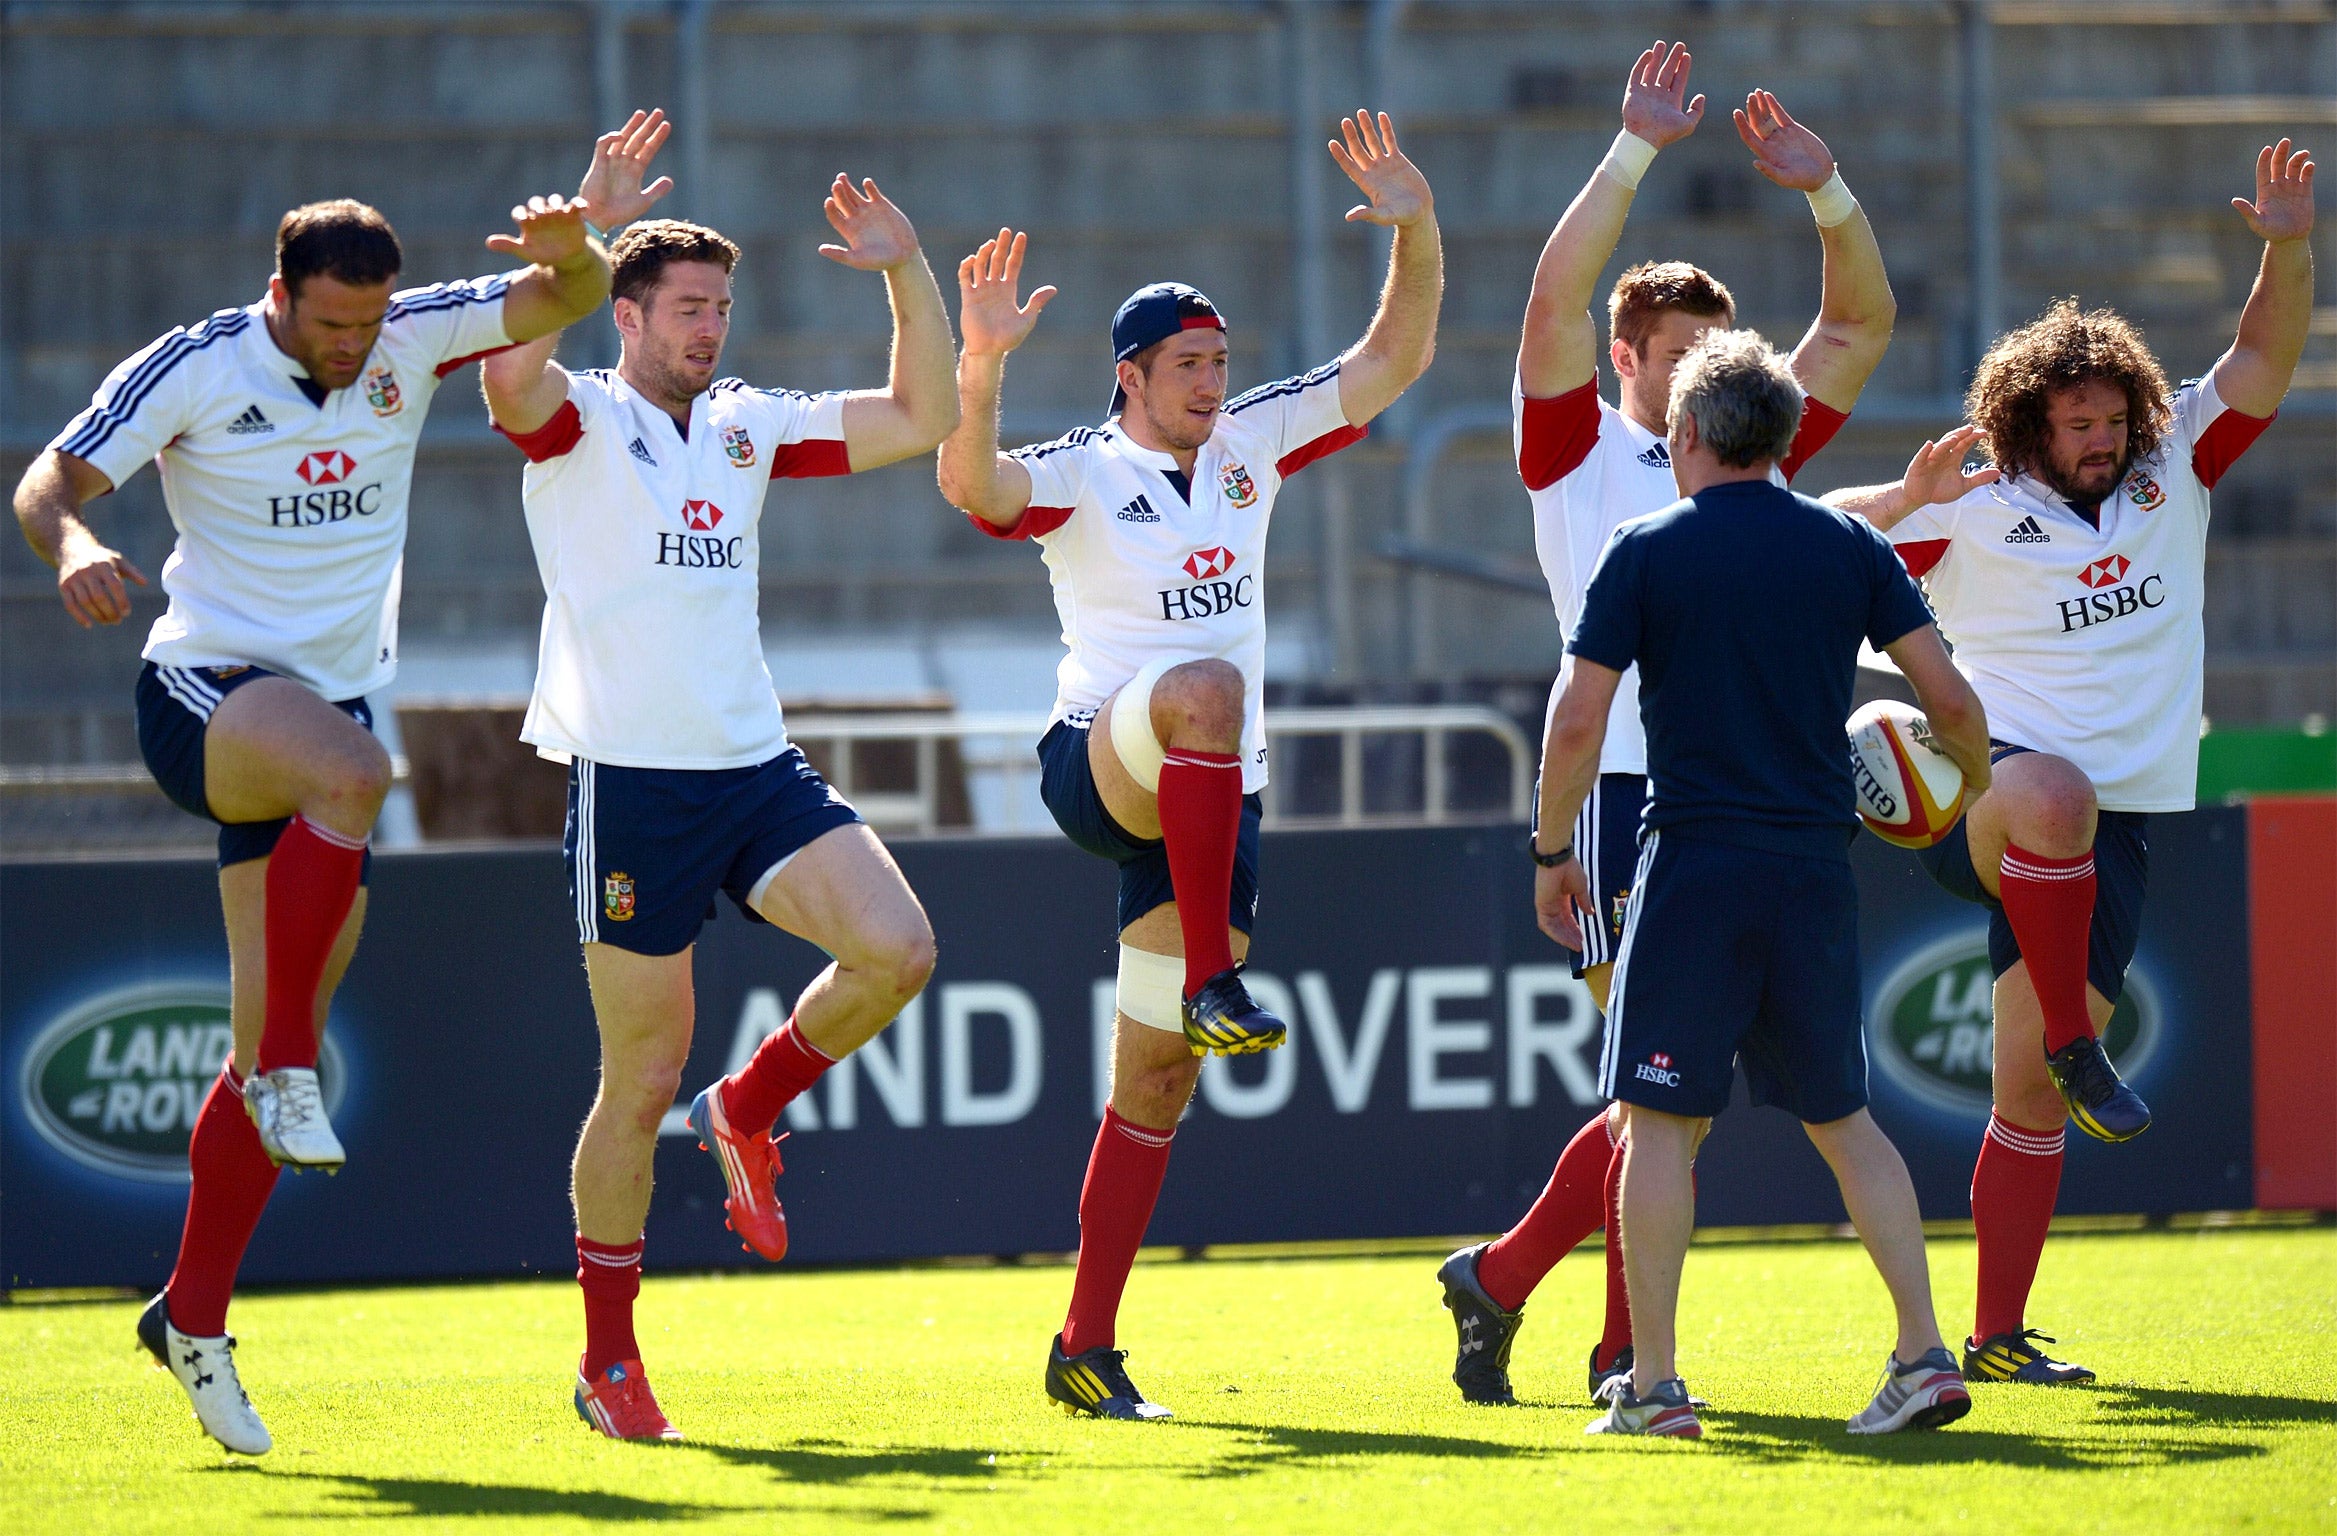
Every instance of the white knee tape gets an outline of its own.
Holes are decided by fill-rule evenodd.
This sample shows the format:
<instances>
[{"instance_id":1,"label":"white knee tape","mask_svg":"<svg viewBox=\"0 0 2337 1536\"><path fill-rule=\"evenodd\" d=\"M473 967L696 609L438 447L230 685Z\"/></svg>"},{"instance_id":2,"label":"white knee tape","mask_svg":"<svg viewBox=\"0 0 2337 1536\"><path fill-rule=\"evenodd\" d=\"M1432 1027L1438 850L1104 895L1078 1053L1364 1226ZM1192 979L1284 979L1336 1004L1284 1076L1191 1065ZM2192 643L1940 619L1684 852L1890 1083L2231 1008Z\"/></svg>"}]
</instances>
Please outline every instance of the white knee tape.
<instances>
[{"instance_id":1,"label":"white knee tape","mask_svg":"<svg viewBox=\"0 0 2337 1536\"><path fill-rule=\"evenodd\" d=\"M1132 779L1149 792L1157 793L1160 772L1165 760L1165 746L1159 741L1152 723L1150 707L1151 693L1168 670L1179 664L1174 658L1158 658L1146 664L1116 695L1111 714L1110 739L1120 761Z\"/></svg>"},{"instance_id":2,"label":"white knee tape","mask_svg":"<svg viewBox=\"0 0 2337 1536\"><path fill-rule=\"evenodd\" d=\"M1120 1012L1144 1025L1181 1034L1184 969L1183 959L1140 950L1123 943L1120 947L1117 987L1117 1006Z\"/></svg>"}]
</instances>

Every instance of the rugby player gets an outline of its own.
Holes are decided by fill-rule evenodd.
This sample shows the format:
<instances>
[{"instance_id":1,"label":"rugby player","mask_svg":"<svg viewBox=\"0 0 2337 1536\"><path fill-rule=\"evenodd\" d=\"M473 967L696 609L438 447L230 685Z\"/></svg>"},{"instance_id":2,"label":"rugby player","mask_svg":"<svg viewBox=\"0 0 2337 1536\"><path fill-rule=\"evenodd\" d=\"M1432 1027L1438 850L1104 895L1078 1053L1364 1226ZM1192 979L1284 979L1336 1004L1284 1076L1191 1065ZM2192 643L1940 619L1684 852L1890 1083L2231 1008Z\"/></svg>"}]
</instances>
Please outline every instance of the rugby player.
<instances>
[{"instance_id":1,"label":"rugby player","mask_svg":"<svg viewBox=\"0 0 2337 1536\"><path fill-rule=\"evenodd\" d=\"M1793 1112L1825 1158L1897 1311L1897 1338L1875 1399L1848 1424L1854 1434L1934 1427L1967 1413L1971 1402L1933 1316L1917 1200L1903 1162L1867 1111L1855 887L1846 851L1858 824L1842 735L1862 640L1891 655L1915 687L1938 739L1976 793L1988 785L1987 727L1979 700L1951 663L1914 582L1871 527L1773 484L1771 470L1789 451L1805 402L1786 362L1751 331L1721 331L1696 343L1674 373L1667 442L1682 500L1617 530L1587 588L1546 735L1540 826L1568 827L1593 788L1613 700L1627 668L1639 666L1649 779L1646 829L1615 969L1601 1064L1601 1091L1624 1102L1628 1137L1620 1205L1635 1350L1630 1378L1605 1394L1607 1409L1588 1432L1696 1437L1702 1430L1675 1364L1675 1315L1682 1262L1695 1223L1690 1162L1702 1123L1725 1107L1740 1057L1754 1098ZM1544 932L1575 949L1606 906L1572 847L1537 848L1536 909Z\"/></svg>"},{"instance_id":2,"label":"rugby player","mask_svg":"<svg viewBox=\"0 0 2337 1536\"><path fill-rule=\"evenodd\" d=\"M524 508L547 594L536 683L522 738L571 768L564 852L601 1044L601 1083L574 1153L573 1198L587 1337L573 1393L576 1410L598 1432L619 1439L680 1439L651 1392L632 1325L659 1125L676 1094L694 1033L693 944L722 893L751 921L768 922L820 946L832 961L803 991L790 1018L739 1071L698 1093L687 1118L726 1179L728 1223L750 1250L776 1262L788 1249L773 1128L785 1105L894 1018L922 988L935 962L934 938L922 908L879 839L787 739L759 630L759 521L772 480L856 473L931 450L957 421L951 337L940 294L910 222L874 185L837 176L824 208L842 243L819 248L842 266L884 274L895 326L890 381L882 390L812 394L761 389L716 374L731 318L736 245L708 227L664 219L634 225L612 243L618 367L572 374L552 362L553 337L492 357L481 373L494 424L526 453Z\"/></svg>"},{"instance_id":3,"label":"rugby player","mask_svg":"<svg viewBox=\"0 0 2337 1536\"><path fill-rule=\"evenodd\" d=\"M1052 725L1039 747L1044 798L1060 827L1082 848L1119 864L1119 973L1111 1095L1080 1196L1081 1247L1067 1320L1050 1349L1044 1388L1069 1411L1123 1419L1167 1417L1130 1382L1115 1337L1117 1307L1165 1172L1174 1129L1197 1083L1200 1055L1242 1053L1280 1045L1287 1026L1251 1000L1239 976L1256 910L1259 796L1268 772L1261 694L1264 669L1263 564L1269 518L1284 480L1355 440L1430 364L1440 300L1442 257L1429 184L1401 151L1388 116L1357 112L1329 151L1368 200L1346 218L1394 228L1389 270L1376 314L1361 341L1331 363L1228 399L1227 322L1204 295L1180 283L1152 283L1129 297L1112 322L1116 380L1106 423L1006 455L997 446L1003 359L1028 337L1053 289L1017 301L1025 237L1002 230L959 268L964 349L957 372L962 420L939 454L940 489L987 534L1038 542L1050 573L1067 648Z\"/></svg>"},{"instance_id":4,"label":"rugby player","mask_svg":"<svg viewBox=\"0 0 2337 1536\"><path fill-rule=\"evenodd\" d=\"M2045 1384L2092 1381L2094 1372L2047 1356L2024 1314L2061 1180L2066 1117L2096 1139L2122 1142L2150 1125L2149 1108L2118 1076L2099 1042L2135 951L2147 876L2149 815L2194 808L2202 701L2205 546L2211 488L2272 421L2303 351L2312 314L2313 160L2285 139L2258 153L2254 197L2232 203L2265 250L2233 344L2205 376L2173 389L2138 331L2117 313L2064 301L1999 340L1982 360L1966 401L1969 424L1920 449L1901 481L1829 495L1887 533L1928 594L1995 731L1995 784L1922 861L1944 889L1988 908L1994 1023L1993 1110L1975 1168L1971 1197L1978 1252L1977 1310L1963 1360L1969 1378ZM1965 450L1984 438L1994 467L1964 473Z\"/></svg>"},{"instance_id":5,"label":"rugby player","mask_svg":"<svg viewBox=\"0 0 2337 1536\"><path fill-rule=\"evenodd\" d=\"M139 1338L187 1391L202 1427L229 1450L257 1456L272 1442L240 1385L224 1323L236 1272L281 1167L338 1169L345 1154L324 1113L315 1064L332 993L353 953L364 914L368 836L392 777L364 696L390 683L396 664L396 597L416 439L440 381L479 354L553 332L592 311L608 292L608 265L585 220L629 217L663 190L640 191L640 173L665 135L662 122L642 114L599 140L577 200L540 196L511 212L518 232L488 238L489 249L532 263L525 270L394 292L402 247L380 212L348 199L288 211L277 228L276 268L261 299L169 333L121 364L23 475L13 505L32 548L57 569L64 609L80 625L120 623L144 574L92 531L81 509L156 459L177 541L160 575L170 604L151 629L136 690L140 751L173 802L219 824L219 882L231 963L234 1051L200 1109L189 1147L191 1189L176 1269L138 1321Z\"/></svg>"},{"instance_id":6,"label":"rugby player","mask_svg":"<svg viewBox=\"0 0 2337 1536\"><path fill-rule=\"evenodd\" d=\"M1632 64L1615 144L1555 227L1540 258L1527 308L1513 395L1516 458L1533 505L1536 543L1563 632L1572 633L1597 556L1620 524L1677 499L1666 441L1672 375L1681 357L1703 334L1735 324L1733 297L1715 277L1685 262L1642 263L1621 274L1609 296L1610 358L1621 386L1616 406L1599 399L1594 323L1588 311L1598 276L1612 256L1642 176L1660 150L1691 135L1703 116L1704 97L1686 97L1692 57L1684 45L1657 42ZM1565 1149L1542 1196L1506 1235L1452 1254L1438 1272L1458 1336L1453 1378L1466 1401L1513 1403L1507 1367L1525 1301L1548 1272L1596 1228L1606 1227L1606 1326L1587 1363L1592 1397L1631 1370L1631 1325L1614 1201L1624 1158L1621 1105L1582 1127ZM1822 247L1821 309L1790 361L1807 395L1797 433L1777 472L1786 483L1838 430L1888 346L1896 309L1869 220L1845 187L1827 146L1767 92L1752 92L1733 120L1761 175L1808 196ZM1602 1010L1636 863L1647 771L1636 670L1626 669L1614 700L1596 780L1570 839L1598 901L1573 966Z\"/></svg>"}]
</instances>

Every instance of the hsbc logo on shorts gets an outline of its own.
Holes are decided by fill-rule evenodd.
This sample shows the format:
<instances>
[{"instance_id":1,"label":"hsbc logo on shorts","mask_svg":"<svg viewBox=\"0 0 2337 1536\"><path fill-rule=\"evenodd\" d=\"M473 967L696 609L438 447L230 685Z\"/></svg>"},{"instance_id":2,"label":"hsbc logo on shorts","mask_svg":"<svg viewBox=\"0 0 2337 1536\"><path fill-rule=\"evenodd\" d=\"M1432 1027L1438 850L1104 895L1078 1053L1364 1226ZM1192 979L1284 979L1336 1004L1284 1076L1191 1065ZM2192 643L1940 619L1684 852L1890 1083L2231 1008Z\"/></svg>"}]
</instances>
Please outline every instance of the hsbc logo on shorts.
<instances>
[{"instance_id":1,"label":"hsbc logo on shorts","mask_svg":"<svg viewBox=\"0 0 2337 1536\"><path fill-rule=\"evenodd\" d=\"M1672 1067L1673 1059L1667 1053L1656 1052L1647 1061L1636 1065L1633 1076L1638 1080L1676 1088L1681 1085L1681 1074Z\"/></svg>"},{"instance_id":2,"label":"hsbc logo on shorts","mask_svg":"<svg viewBox=\"0 0 2337 1536\"><path fill-rule=\"evenodd\" d=\"M2122 555L2111 554L2089 562L2079 573L2079 581L2090 590L2086 596L2058 601L2062 633L2066 634L2163 605L2166 600L2164 577L2154 573L2128 585L2132 562Z\"/></svg>"},{"instance_id":3,"label":"hsbc logo on shorts","mask_svg":"<svg viewBox=\"0 0 2337 1536\"><path fill-rule=\"evenodd\" d=\"M336 449L308 454L303 457L296 470L298 477L306 484L316 486L342 483L357 466L356 461L345 453Z\"/></svg>"},{"instance_id":4,"label":"hsbc logo on shorts","mask_svg":"<svg viewBox=\"0 0 2337 1536\"><path fill-rule=\"evenodd\" d=\"M722 522L724 514L719 507L708 501L692 499L685 502L682 513L686 526L693 531L705 532L713 530Z\"/></svg>"},{"instance_id":5,"label":"hsbc logo on shorts","mask_svg":"<svg viewBox=\"0 0 2337 1536\"><path fill-rule=\"evenodd\" d=\"M359 466L351 456L337 449L304 454L294 472L305 485L316 488L307 492L269 498L270 522L274 527L312 527L339 523L354 517L369 517L381 509L380 482L352 488L344 484Z\"/></svg>"},{"instance_id":6,"label":"hsbc logo on shorts","mask_svg":"<svg viewBox=\"0 0 2337 1536\"><path fill-rule=\"evenodd\" d=\"M1195 584L1159 590L1164 622L1210 618L1254 605L1256 586L1255 574L1228 576L1238 557L1229 548L1214 546L1194 551L1180 564L1183 572L1194 579Z\"/></svg>"}]
</instances>

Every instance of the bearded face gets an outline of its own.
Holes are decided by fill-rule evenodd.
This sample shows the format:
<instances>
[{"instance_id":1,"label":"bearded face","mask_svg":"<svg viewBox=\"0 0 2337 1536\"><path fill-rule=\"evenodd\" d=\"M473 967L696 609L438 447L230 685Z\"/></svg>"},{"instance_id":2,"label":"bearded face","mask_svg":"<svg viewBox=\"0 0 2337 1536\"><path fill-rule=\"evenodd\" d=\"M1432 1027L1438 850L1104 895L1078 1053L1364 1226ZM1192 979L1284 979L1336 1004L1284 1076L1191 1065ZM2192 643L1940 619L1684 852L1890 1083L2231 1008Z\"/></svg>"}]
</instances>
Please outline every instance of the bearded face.
<instances>
[{"instance_id":1,"label":"bearded face","mask_svg":"<svg viewBox=\"0 0 2337 1536\"><path fill-rule=\"evenodd\" d=\"M2093 505L2109 497L2130 465L2129 402L2122 388L2100 379L2053 391L2049 398L2047 460L2035 470L2037 477L2071 503Z\"/></svg>"}]
</instances>

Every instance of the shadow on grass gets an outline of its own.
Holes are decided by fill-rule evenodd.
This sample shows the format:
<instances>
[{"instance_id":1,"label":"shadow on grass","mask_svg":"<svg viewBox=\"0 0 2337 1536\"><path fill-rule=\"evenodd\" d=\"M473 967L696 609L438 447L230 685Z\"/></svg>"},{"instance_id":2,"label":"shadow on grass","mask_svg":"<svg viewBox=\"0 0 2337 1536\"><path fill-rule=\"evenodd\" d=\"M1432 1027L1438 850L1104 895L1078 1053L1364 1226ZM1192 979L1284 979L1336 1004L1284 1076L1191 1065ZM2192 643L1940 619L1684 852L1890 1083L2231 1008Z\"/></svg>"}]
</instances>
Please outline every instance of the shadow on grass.
<instances>
[{"instance_id":1,"label":"shadow on grass","mask_svg":"<svg viewBox=\"0 0 2337 1536\"><path fill-rule=\"evenodd\" d=\"M1545 1458L1561 1447L1489 1441L1470 1437L1313 1428L1243 1422L1180 1420L1189 1428L1215 1430L1241 1439L1215 1460L1174 1469L1196 1477L1246 1476L1269 1470L1314 1468L1339 1459L1384 1456L1442 1457L1476 1459Z\"/></svg>"},{"instance_id":2,"label":"shadow on grass","mask_svg":"<svg viewBox=\"0 0 2337 1536\"><path fill-rule=\"evenodd\" d=\"M2113 1384L2084 1389L2099 1400L2104 1411L2118 1415L2121 1422L2159 1424L2178 1427L2269 1428L2337 1424L2337 1401L2306 1398Z\"/></svg>"},{"instance_id":3,"label":"shadow on grass","mask_svg":"<svg viewBox=\"0 0 2337 1536\"><path fill-rule=\"evenodd\" d=\"M601 1523L637 1523L697 1520L741 1514L819 1515L844 1520L890 1523L930 1520L933 1512L921 1509L791 1505L779 1511L766 1504L720 1504L604 1492L442 1479L369 1477L355 1475L289 1472L266 1476L333 1486L332 1504L321 1510L288 1511L277 1517L289 1521L344 1520L408 1517L502 1519L558 1516ZM657 1455L664 1447L643 1447Z\"/></svg>"},{"instance_id":4,"label":"shadow on grass","mask_svg":"<svg viewBox=\"0 0 2337 1536\"><path fill-rule=\"evenodd\" d=\"M963 1447L904 1446L862 1447L826 1440L806 1440L779 1447L743 1446L700 1440L682 1442L682 1449L708 1453L734 1465L765 1470L788 1482L806 1484L849 1484L873 1478L903 1476L936 1481L963 1480L988 1482L1001 1476L995 1454Z\"/></svg>"}]
</instances>

